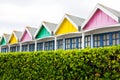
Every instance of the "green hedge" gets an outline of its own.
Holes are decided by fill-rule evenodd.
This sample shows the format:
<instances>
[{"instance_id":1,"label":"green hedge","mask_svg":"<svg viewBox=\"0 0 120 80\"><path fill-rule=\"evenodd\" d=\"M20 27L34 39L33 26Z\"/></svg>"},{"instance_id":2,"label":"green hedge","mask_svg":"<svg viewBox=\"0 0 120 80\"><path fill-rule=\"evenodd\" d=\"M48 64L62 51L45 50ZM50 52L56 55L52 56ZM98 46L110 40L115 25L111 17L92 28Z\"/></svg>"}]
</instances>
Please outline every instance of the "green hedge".
<instances>
[{"instance_id":1,"label":"green hedge","mask_svg":"<svg viewBox=\"0 0 120 80\"><path fill-rule=\"evenodd\" d=\"M88 48L81 50L69 50L65 51L63 50L39 52L33 52L15 53L6 53L8 54L2 53L0 55L0 80L120 80L120 46L113 46L111 47L98 48L94 48L92 49Z\"/></svg>"}]
</instances>

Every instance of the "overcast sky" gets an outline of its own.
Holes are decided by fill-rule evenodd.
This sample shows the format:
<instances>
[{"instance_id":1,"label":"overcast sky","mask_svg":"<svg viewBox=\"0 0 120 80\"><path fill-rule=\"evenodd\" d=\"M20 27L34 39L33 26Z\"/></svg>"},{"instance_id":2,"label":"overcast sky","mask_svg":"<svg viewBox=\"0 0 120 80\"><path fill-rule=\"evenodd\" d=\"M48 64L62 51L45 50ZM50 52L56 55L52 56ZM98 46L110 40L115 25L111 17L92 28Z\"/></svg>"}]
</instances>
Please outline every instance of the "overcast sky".
<instances>
[{"instance_id":1,"label":"overcast sky","mask_svg":"<svg viewBox=\"0 0 120 80\"><path fill-rule=\"evenodd\" d=\"M62 18L65 13L66 13L77 16L84 18L87 18L90 13L94 8L97 3L100 3L106 6L110 7L119 11L120 11L120 0L0 0L0 35L1 37L3 33L7 33L11 34L13 30L16 30L23 31L26 26L29 26L38 28L41 23L41 21L47 21L55 23L59 23L59 22Z\"/></svg>"}]
</instances>

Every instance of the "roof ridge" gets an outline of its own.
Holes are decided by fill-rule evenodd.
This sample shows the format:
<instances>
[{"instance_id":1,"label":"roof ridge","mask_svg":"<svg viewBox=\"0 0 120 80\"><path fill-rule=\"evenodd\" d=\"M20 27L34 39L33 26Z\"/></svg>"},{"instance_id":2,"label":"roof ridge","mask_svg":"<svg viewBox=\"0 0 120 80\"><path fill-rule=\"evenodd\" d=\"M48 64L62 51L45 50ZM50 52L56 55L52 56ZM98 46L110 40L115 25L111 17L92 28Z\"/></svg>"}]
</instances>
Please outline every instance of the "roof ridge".
<instances>
[{"instance_id":1,"label":"roof ridge","mask_svg":"<svg viewBox=\"0 0 120 80\"><path fill-rule=\"evenodd\" d=\"M5 35L9 35L6 33L2 34Z\"/></svg>"},{"instance_id":2,"label":"roof ridge","mask_svg":"<svg viewBox=\"0 0 120 80\"><path fill-rule=\"evenodd\" d=\"M20 32L22 31L14 30L12 31L15 32Z\"/></svg>"},{"instance_id":3,"label":"roof ridge","mask_svg":"<svg viewBox=\"0 0 120 80\"><path fill-rule=\"evenodd\" d=\"M26 28L32 28L30 26L26 26Z\"/></svg>"},{"instance_id":4,"label":"roof ridge","mask_svg":"<svg viewBox=\"0 0 120 80\"><path fill-rule=\"evenodd\" d=\"M56 23L45 21L43 21L44 24L48 24L46 23L51 24L56 24Z\"/></svg>"},{"instance_id":5,"label":"roof ridge","mask_svg":"<svg viewBox=\"0 0 120 80\"><path fill-rule=\"evenodd\" d=\"M70 16L82 19L85 19L83 18L75 15L67 14L68 13L64 14L69 17Z\"/></svg>"}]
</instances>

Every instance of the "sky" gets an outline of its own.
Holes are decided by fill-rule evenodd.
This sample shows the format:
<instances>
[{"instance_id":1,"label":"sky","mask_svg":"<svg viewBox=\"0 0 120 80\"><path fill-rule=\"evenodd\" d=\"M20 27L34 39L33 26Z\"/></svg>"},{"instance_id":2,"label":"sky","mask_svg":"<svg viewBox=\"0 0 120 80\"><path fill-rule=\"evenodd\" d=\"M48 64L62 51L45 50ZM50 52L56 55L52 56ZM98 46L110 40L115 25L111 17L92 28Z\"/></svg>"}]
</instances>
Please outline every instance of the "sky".
<instances>
[{"instance_id":1,"label":"sky","mask_svg":"<svg viewBox=\"0 0 120 80\"><path fill-rule=\"evenodd\" d=\"M100 3L104 5L117 10L120 11L120 0L0 0L0 36L4 35L2 34L4 33L11 34L13 30L21 31L25 31L24 30L26 26L34 27L38 28L40 25L42 21L46 21L58 24L61 20L65 13L69 14L84 18L86 19L89 15L96 5L98 3Z\"/></svg>"}]
</instances>

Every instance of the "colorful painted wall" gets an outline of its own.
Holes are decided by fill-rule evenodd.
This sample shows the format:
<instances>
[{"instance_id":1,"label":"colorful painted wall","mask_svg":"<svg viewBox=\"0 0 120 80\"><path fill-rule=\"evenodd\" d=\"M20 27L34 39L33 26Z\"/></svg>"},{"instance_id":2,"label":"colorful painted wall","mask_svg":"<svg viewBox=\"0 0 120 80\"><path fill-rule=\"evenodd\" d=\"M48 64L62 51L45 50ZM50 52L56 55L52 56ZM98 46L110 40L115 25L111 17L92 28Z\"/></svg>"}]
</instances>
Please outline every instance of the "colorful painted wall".
<instances>
[{"instance_id":1,"label":"colorful painted wall","mask_svg":"<svg viewBox=\"0 0 120 80\"><path fill-rule=\"evenodd\" d=\"M4 38L2 36L2 39L0 45L6 45L6 42Z\"/></svg>"},{"instance_id":2,"label":"colorful painted wall","mask_svg":"<svg viewBox=\"0 0 120 80\"><path fill-rule=\"evenodd\" d=\"M97 28L98 28L111 25L116 24L117 24L117 22L109 16L99 9L94 13L94 14L87 24L85 26L83 29L86 30Z\"/></svg>"},{"instance_id":3,"label":"colorful painted wall","mask_svg":"<svg viewBox=\"0 0 120 80\"><path fill-rule=\"evenodd\" d=\"M58 35L60 34L64 34L72 32L77 32L78 31L74 25L68 20L65 18L62 23L59 27L55 34Z\"/></svg>"},{"instance_id":4,"label":"colorful painted wall","mask_svg":"<svg viewBox=\"0 0 120 80\"><path fill-rule=\"evenodd\" d=\"M27 31L25 31L21 39L21 42L29 41L32 40L32 39Z\"/></svg>"},{"instance_id":5,"label":"colorful painted wall","mask_svg":"<svg viewBox=\"0 0 120 80\"><path fill-rule=\"evenodd\" d=\"M18 42L18 41L13 33L10 40L9 39L9 44L19 43Z\"/></svg>"},{"instance_id":6,"label":"colorful painted wall","mask_svg":"<svg viewBox=\"0 0 120 80\"><path fill-rule=\"evenodd\" d=\"M36 37L36 39L43 38L50 36L51 36L51 35L47 29L42 25L42 26L39 31Z\"/></svg>"}]
</instances>

